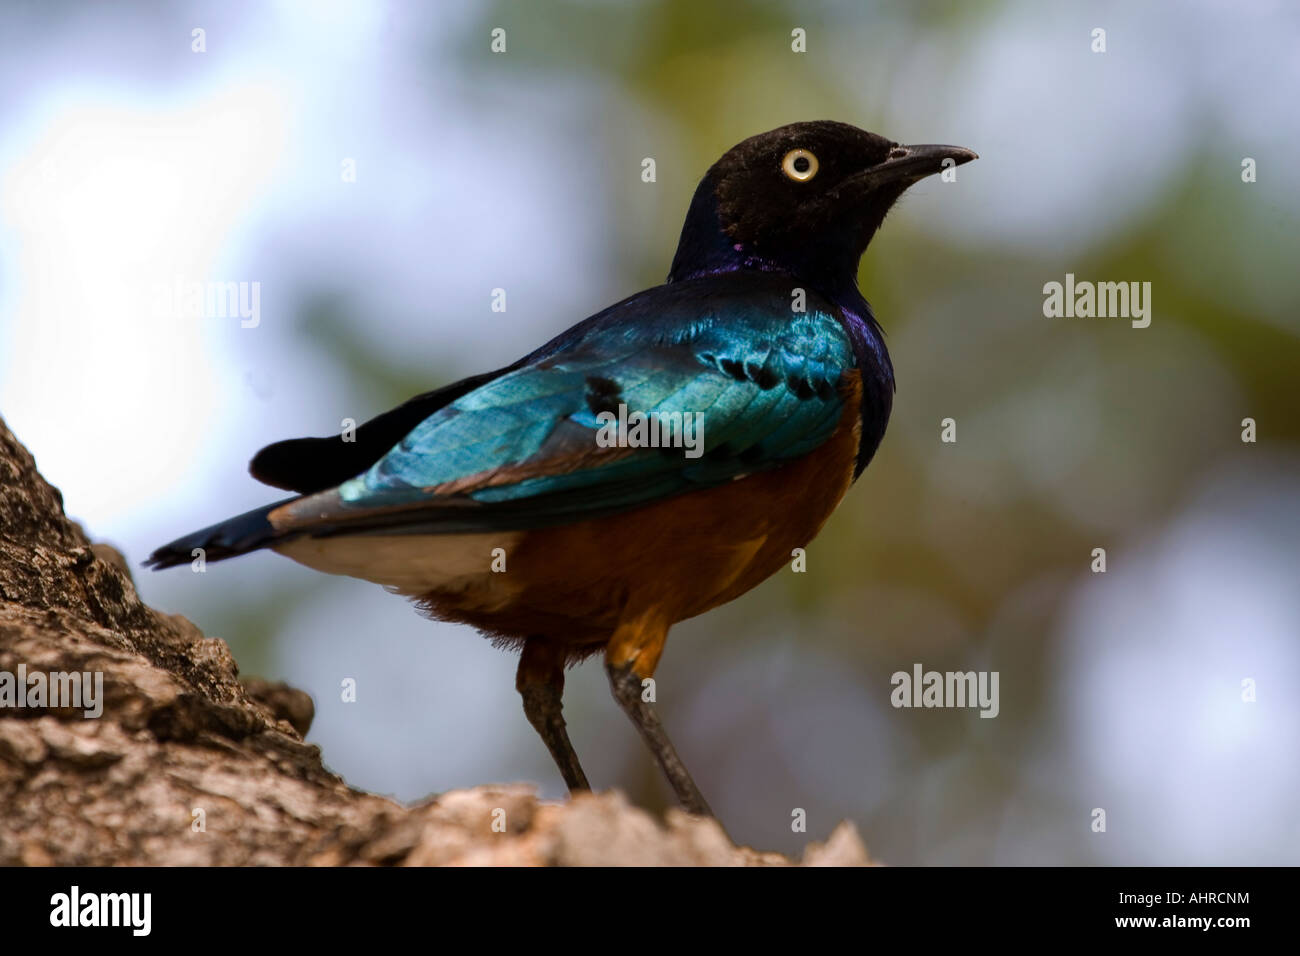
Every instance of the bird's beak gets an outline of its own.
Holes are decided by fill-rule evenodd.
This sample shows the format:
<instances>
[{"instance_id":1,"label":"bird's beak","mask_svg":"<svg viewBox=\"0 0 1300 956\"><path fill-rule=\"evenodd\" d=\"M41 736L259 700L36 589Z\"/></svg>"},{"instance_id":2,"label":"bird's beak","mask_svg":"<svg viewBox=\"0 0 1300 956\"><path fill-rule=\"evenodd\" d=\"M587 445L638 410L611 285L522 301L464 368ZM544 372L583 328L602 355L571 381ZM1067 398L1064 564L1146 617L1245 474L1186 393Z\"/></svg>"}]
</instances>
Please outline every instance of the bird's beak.
<instances>
[{"instance_id":1,"label":"bird's beak","mask_svg":"<svg viewBox=\"0 0 1300 956\"><path fill-rule=\"evenodd\" d=\"M893 148L886 160L854 176L853 181L857 185L873 189L885 183L900 183L908 185L944 169L964 164L978 158L977 153L965 148L946 145L898 145Z\"/></svg>"}]
</instances>

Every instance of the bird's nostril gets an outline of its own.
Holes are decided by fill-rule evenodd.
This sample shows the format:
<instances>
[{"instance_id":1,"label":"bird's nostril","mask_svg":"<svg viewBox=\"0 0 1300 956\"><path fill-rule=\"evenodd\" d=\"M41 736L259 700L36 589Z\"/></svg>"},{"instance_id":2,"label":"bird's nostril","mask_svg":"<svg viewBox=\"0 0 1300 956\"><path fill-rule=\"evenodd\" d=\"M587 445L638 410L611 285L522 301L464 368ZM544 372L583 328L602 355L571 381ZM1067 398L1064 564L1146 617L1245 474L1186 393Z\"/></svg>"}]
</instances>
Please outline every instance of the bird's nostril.
<instances>
[{"instance_id":1,"label":"bird's nostril","mask_svg":"<svg viewBox=\"0 0 1300 956\"><path fill-rule=\"evenodd\" d=\"M908 152L906 148L895 144L890 153L890 159L897 159L905 157Z\"/></svg>"}]
</instances>

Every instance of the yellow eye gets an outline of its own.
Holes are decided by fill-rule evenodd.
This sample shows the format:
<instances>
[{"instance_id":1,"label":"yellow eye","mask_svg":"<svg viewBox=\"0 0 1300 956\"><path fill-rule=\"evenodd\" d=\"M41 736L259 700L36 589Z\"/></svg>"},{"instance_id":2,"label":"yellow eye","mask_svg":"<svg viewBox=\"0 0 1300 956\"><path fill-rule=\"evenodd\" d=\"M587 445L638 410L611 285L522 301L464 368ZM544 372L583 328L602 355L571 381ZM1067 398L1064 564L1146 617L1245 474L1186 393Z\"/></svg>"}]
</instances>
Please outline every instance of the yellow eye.
<instances>
[{"instance_id":1,"label":"yellow eye","mask_svg":"<svg viewBox=\"0 0 1300 956\"><path fill-rule=\"evenodd\" d=\"M782 162L782 168L785 175L796 182L806 182L810 180L816 175L819 165L817 158L811 151L802 148L792 150L785 155Z\"/></svg>"}]
</instances>

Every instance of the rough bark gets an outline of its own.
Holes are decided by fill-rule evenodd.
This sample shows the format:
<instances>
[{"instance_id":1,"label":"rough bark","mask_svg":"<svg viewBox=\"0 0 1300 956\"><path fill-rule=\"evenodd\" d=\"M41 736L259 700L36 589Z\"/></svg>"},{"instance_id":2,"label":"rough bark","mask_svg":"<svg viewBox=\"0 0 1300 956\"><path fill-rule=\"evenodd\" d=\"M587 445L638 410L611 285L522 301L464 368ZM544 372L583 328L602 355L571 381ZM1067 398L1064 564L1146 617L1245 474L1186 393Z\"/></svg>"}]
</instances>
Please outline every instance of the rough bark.
<instances>
[{"instance_id":1,"label":"rough bark","mask_svg":"<svg viewBox=\"0 0 1300 956\"><path fill-rule=\"evenodd\" d=\"M734 846L717 824L672 811L661 823L614 791L558 803L540 802L529 785L486 786L443 794L411 807L351 788L322 766L319 749L303 740L313 713L309 696L285 685L241 678L227 644L204 636L188 619L156 612L139 600L126 561L110 547L93 544L64 513L60 494L38 474L32 458L0 421L0 673L103 672L103 716L91 719L76 709L0 706L0 865L450 864L783 864L793 862L780 855ZM852 825L841 824L826 844L810 844L803 863L866 864L866 853Z\"/></svg>"}]
</instances>

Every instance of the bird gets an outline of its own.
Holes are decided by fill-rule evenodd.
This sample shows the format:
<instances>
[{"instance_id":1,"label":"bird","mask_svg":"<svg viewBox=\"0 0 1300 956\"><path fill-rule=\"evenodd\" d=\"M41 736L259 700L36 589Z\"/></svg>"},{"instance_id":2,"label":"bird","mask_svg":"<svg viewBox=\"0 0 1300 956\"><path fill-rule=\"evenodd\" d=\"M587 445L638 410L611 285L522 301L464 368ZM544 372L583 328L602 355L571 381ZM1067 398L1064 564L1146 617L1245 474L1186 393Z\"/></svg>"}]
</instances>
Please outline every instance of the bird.
<instances>
[{"instance_id":1,"label":"bird","mask_svg":"<svg viewBox=\"0 0 1300 956\"><path fill-rule=\"evenodd\" d=\"M421 394L342 436L288 439L259 450L248 465L253 478L294 495L180 538L155 550L144 564L159 569L269 549L313 569L365 579L407 597L431 618L473 626L503 649L519 652L516 683L526 718L542 739L571 794L591 789L568 734L562 704L566 668L602 654L613 698L627 714L688 814L714 815L666 732L650 689L671 626L734 600L780 570L811 541L874 456L884 436L895 394L894 372L882 329L856 282L860 258L902 192L925 177L978 158L970 149L941 145L905 145L839 121L795 122L748 138L729 149L704 174L692 196L666 280L584 319L513 363Z\"/></svg>"}]
</instances>

